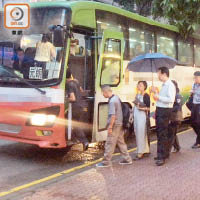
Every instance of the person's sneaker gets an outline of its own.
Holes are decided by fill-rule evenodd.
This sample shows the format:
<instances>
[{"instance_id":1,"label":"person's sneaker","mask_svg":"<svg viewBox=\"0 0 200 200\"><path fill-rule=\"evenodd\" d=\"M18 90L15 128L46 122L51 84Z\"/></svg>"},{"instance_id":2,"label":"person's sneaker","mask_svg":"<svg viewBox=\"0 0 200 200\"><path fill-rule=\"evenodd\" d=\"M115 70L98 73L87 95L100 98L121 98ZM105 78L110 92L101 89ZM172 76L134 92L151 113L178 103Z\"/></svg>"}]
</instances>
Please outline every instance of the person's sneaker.
<instances>
[{"instance_id":1,"label":"person's sneaker","mask_svg":"<svg viewBox=\"0 0 200 200\"><path fill-rule=\"evenodd\" d=\"M191 148L195 149L200 148L200 144L195 143Z\"/></svg>"},{"instance_id":2,"label":"person's sneaker","mask_svg":"<svg viewBox=\"0 0 200 200\"><path fill-rule=\"evenodd\" d=\"M108 164L101 162L103 163L100 163L96 164L96 167L103 168L110 167L111 165L112 164Z\"/></svg>"},{"instance_id":3,"label":"person's sneaker","mask_svg":"<svg viewBox=\"0 0 200 200\"><path fill-rule=\"evenodd\" d=\"M132 164L132 159L131 161L123 160L119 162L119 164L124 165L128 165Z\"/></svg>"},{"instance_id":4,"label":"person's sneaker","mask_svg":"<svg viewBox=\"0 0 200 200\"><path fill-rule=\"evenodd\" d=\"M180 147L178 148L174 148L172 151L172 153L176 153L180 151L181 148Z\"/></svg>"}]
</instances>

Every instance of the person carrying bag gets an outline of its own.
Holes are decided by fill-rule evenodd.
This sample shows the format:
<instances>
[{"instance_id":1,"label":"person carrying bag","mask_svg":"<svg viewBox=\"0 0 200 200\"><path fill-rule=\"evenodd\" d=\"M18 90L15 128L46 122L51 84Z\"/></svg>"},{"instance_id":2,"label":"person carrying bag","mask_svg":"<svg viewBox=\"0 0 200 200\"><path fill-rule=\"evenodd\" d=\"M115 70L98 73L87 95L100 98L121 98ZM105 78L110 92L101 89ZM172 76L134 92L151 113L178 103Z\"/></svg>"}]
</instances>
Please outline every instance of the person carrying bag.
<instances>
[{"instance_id":1,"label":"person carrying bag","mask_svg":"<svg viewBox=\"0 0 200 200\"><path fill-rule=\"evenodd\" d=\"M139 81L137 85L138 93L134 102L133 102L135 105L133 114L134 122L134 130L136 138L137 150L137 155L132 159L135 160L139 160L149 155L150 154L149 137L150 123L149 119L150 103L150 98L148 94L146 92L147 86L147 82L145 81Z\"/></svg>"},{"instance_id":2,"label":"person carrying bag","mask_svg":"<svg viewBox=\"0 0 200 200\"><path fill-rule=\"evenodd\" d=\"M191 147L194 149L200 148L200 71L196 71L194 74L194 78L195 82L193 85L192 89L193 103L191 111L191 125L193 129L197 136L195 144Z\"/></svg>"},{"instance_id":3,"label":"person carrying bag","mask_svg":"<svg viewBox=\"0 0 200 200\"><path fill-rule=\"evenodd\" d=\"M173 153L178 152L180 151L180 147L178 138L177 136L178 128L183 120L182 108L183 102L183 98L179 92L179 90L178 85L176 81L172 80L173 84L174 83L176 90L175 102L174 103L170 117L170 121L169 130L170 128L169 135L169 142L170 140L169 147L170 152L173 145L173 148L174 146Z\"/></svg>"}]
</instances>

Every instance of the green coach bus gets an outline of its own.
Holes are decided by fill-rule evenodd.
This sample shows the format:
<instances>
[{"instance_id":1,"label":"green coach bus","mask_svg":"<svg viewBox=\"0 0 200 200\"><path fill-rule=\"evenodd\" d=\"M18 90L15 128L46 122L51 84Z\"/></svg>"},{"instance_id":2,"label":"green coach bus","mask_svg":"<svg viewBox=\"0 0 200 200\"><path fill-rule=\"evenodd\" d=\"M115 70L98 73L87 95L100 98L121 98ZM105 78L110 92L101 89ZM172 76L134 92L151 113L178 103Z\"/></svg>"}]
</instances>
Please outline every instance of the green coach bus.
<instances>
[{"instance_id":1,"label":"green coach bus","mask_svg":"<svg viewBox=\"0 0 200 200\"><path fill-rule=\"evenodd\" d=\"M200 66L200 39L196 34L186 41L181 38L177 28L173 26L160 23L113 6L95 2L85 1L77 1L72 2L48 2L34 3L30 4L30 28L20 31L14 31L4 28L3 23L3 11L0 15L0 109L5 115L0 117L0 139L5 139L34 144L46 148L61 148L67 146L67 127L68 121L65 112L65 94L66 72L69 64L74 77L79 80L80 84L85 91L85 121L82 125L87 131L92 143L95 142L105 141L107 136L106 126L107 106L107 100L102 96L100 87L104 84L109 84L117 95L132 108L132 102L137 92L136 85L139 80L147 80L149 88L151 85L152 76L154 76L154 83L158 88L161 86L156 74L146 73L130 72L126 70L127 64L131 59L140 54L150 52L159 52L172 57L178 60L178 64L171 71L171 78L177 80L180 87L181 93L186 101L189 95L193 79L193 74ZM27 60L24 71L13 66L13 59L17 50L22 49L25 56L34 60L36 49L36 43L41 40L43 33L49 34L56 51L56 58L46 63L46 68L48 72L47 76L40 76L41 71L38 72L39 68L32 66L31 61ZM191 114L184 104L184 119ZM155 103L152 98L151 107L152 114L155 109ZM4 68L11 70L13 69L14 75L5 72ZM153 117L151 120L151 126L155 125Z\"/></svg>"}]
</instances>

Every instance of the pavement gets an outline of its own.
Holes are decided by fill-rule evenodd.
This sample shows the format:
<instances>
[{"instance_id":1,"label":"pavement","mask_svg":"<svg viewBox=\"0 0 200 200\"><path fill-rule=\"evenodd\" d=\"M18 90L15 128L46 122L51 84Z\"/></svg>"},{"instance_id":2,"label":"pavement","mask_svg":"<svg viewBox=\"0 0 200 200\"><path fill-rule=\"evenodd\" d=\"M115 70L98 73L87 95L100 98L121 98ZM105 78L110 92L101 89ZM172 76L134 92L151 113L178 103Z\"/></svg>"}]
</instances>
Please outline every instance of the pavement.
<instances>
[{"instance_id":1,"label":"pavement","mask_svg":"<svg viewBox=\"0 0 200 200\"><path fill-rule=\"evenodd\" d=\"M118 164L120 157L117 157L113 162L113 166L109 168L96 168L94 164L91 168L87 168L86 170L72 176L66 177L58 182L54 182L43 187L35 189L34 191L24 194L22 200L200 200L200 191L199 187L200 183L200 149L190 149L195 140L195 135L193 131L189 130L178 135L182 149L179 153L172 153L165 165L159 167L155 165L153 158L156 154L156 144L151 144L151 156L138 161L134 161L132 165L124 166Z\"/></svg>"}]
</instances>

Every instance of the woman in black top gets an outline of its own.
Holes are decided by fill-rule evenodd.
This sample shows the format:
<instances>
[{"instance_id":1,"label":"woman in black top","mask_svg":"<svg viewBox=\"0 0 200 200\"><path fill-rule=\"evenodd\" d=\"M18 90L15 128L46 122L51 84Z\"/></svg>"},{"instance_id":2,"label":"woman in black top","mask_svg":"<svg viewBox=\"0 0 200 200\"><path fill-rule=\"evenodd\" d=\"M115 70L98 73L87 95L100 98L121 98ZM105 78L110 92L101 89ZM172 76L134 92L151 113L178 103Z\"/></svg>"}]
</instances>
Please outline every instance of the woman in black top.
<instances>
[{"instance_id":1,"label":"woman in black top","mask_svg":"<svg viewBox=\"0 0 200 200\"><path fill-rule=\"evenodd\" d=\"M148 139L149 121L150 102L150 98L148 94L146 92L147 86L147 82L145 81L139 81L137 86L138 90L138 93L134 102L135 105L134 110L134 130L136 138L137 150L137 154L134 160L137 160L142 158L146 155L149 155L150 151Z\"/></svg>"}]
</instances>

